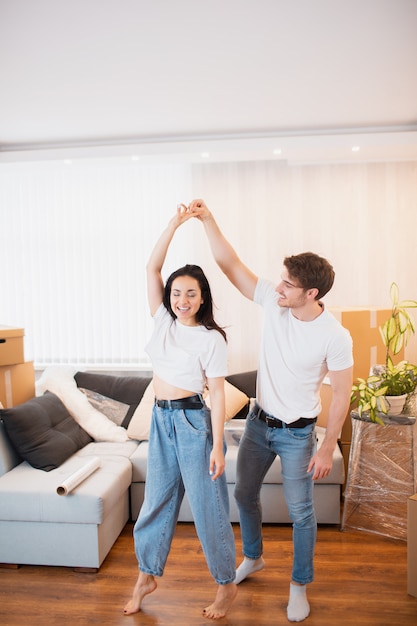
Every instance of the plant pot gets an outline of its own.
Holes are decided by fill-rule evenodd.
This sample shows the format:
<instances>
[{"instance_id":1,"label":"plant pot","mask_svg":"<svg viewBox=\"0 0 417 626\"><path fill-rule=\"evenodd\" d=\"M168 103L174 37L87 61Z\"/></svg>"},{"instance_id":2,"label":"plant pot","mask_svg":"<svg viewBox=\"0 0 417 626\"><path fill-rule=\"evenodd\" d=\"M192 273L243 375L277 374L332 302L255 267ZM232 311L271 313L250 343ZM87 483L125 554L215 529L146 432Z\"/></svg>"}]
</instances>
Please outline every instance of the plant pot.
<instances>
[{"instance_id":1,"label":"plant pot","mask_svg":"<svg viewBox=\"0 0 417 626\"><path fill-rule=\"evenodd\" d=\"M399 415L402 413L408 394L405 394L397 396L384 396L389 405L388 415Z\"/></svg>"}]
</instances>

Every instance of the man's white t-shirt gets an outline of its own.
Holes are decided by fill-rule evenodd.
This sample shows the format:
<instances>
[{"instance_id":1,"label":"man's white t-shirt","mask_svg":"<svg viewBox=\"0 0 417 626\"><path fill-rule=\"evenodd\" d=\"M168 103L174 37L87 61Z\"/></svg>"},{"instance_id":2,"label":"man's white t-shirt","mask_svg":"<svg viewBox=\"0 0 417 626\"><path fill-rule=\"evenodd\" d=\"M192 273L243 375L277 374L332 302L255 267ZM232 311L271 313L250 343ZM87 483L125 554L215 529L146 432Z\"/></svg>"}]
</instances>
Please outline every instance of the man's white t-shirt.
<instances>
[{"instance_id":1,"label":"man's white t-shirt","mask_svg":"<svg viewBox=\"0 0 417 626\"><path fill-rule=\"evenodd\" d=\"M151 359L154 373L161 379L176 387L198 393L203 393L207 378L225 377L227 373L227 345L223 336L216 330L209 330L202 326L187 326L173 319L162 303L154 315L155 327L150 340L145 348Z\"/></svg>"},{"instance_id":2,"label":"man's white t-shirt","mask_svg":"<svg viewBox=\"0 0 417 626\"><path fill-rule=\"evenodd\" d=\"M254 301L262 306L264 314L257 382L257 401L265 412L287 423L291 423L301 417L315 418L321 412L320 391L321 384L328 371L338 371L351 367L353 363L352 348L352 340L348 331L326 309L313 321L299 321L292 313L290 308L281 308L277 302L278 296L272 283L264 279L259 279L254 294Z\"/></svg>"}]
</instances>

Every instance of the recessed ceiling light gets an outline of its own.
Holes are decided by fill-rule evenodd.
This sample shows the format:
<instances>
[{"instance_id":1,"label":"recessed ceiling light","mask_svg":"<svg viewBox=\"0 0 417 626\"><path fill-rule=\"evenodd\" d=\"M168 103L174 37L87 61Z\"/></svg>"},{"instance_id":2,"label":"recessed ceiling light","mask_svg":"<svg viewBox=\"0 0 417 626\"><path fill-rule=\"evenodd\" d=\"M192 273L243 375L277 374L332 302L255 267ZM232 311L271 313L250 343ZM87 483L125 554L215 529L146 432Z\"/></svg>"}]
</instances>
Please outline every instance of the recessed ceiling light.
<instances>
[{"instance_id":1,"label":"recessed ceiling light","mask_svg":"<svg viewBox=\"0 0 417 626\"><path fill-rule=\"evenodd\" d=\"M132 155L131 158L132 161L138 161L140 157L137 155Z\"/></svg>"},{"instance_id":2,"label":"recessed ceiling light","mask_svg":"<svg viewBox=\"0 0 417 626\"><path fill-rule=\"evenodd\" d=\"M282 150L280 149L274 149L273 152L274 155L280 155L282 152Z\"/></svg>"},{"instance_id":3,"label":"recessed ceiling light","mask_svg":"<svg viewBox=\"0 0 417 626\"><path fill-rule=\"evenodd\" d=\"M360 151L360 146L353 146L352 148L352 152L356 152Z\"/></svg>"},{"instance_id":4,"label":"recessed ceiling light","mask_svg":"<svg viewBox=\"0 0 417 626\"><path fill-rule=\"evenodd\" d=\"M202 158L209 158L210 154L207 152L202 152L201 155Z\"/></svg>"}]
</instances>

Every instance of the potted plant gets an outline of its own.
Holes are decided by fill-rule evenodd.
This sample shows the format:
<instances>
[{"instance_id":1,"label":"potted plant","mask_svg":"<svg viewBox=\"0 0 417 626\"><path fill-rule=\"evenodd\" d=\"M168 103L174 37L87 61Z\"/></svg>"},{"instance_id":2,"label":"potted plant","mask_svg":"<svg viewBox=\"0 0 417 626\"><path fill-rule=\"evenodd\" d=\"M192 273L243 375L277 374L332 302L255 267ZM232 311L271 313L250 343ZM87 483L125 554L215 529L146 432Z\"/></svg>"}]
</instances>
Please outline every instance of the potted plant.
<instances>
[{"instance_id":1,"label":"potted plant","mask_svg":"<svg viewBox=\"0 0 417 626\"><path fill-rule=\"evenodd\" d=\"M398 396L407 395L415 390L417 385L417 366L404 360L395 365L390 357L385 366L373 366L373 374L380 377L386 389L385 396Z\"/></svg>"},{"instance_id":2,"label":"potted plant","mask_svg":"<svg viewBox=\"0 0 417 626\"><path fill-rule=\"evenodd\" d=\"M392 310L391 315L379 329L382 340L386 348L385 364L373 366L370 376L366 379L357 379L352 388L351 403L355 402L359 403L357 409L360 416L365 412L369 413L369 419L375 422L384 423L378 413L383 415L389 413L393 415L401 413L408 395L414 392L417 386L417 366L405 360L395 364L393 358L401 349L407 345L409 339L415 332L414 322L407 309L417 308L417 300L407 300L399 301L399 292L397 284L393 282L390 288L390 293L392 304ZM394 407L396 398L401 399L401 403L398 409Z\"/></svg>"},{"instance_id":3,"label":"potted plant","mask_svg":"<svg viewBox=\"0 0 417 626\"><path fill-rule=\"evenodd\" d=\"M389 406L385 399L386 386L381 386L381 377L376 375L370 375L367 379L359 378L352 387L351 400L351 404L357 402L357 411L360 418L365 412L368 419L373 422L384 424L382 417L388 413Z\"/></svg>"}]
</instances>

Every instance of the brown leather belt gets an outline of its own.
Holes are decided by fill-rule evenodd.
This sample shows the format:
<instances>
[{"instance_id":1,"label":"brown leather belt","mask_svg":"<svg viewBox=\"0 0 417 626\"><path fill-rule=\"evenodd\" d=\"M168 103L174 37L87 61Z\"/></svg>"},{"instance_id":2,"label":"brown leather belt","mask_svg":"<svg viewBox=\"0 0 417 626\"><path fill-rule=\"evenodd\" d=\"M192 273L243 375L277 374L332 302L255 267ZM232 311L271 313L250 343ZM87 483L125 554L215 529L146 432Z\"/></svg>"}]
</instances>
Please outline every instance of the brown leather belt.
<instances>
[{"instance_id":1,"label":"brown leather belt","mask_svg":"<svg viewBox=\"0 0 417 626\"><path fill-rule=\"evenodd\" d=\"M266 423L268 427L275 428L302 428L317 421L317 417L313 418L300 418L293 422L288 424L279 419L269 415L258 405L256 405L254 410L260 420Z\"/></svg>"}]
</instances>

